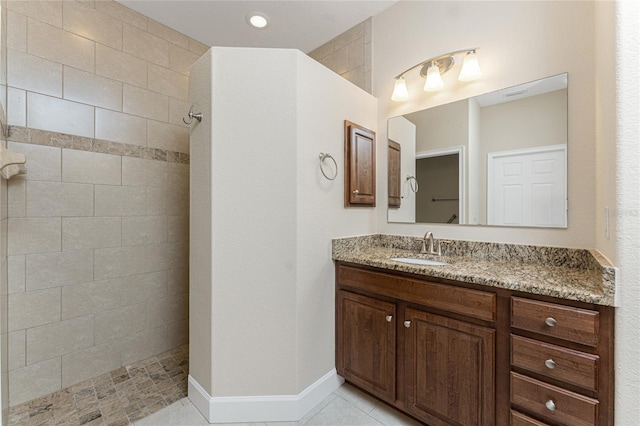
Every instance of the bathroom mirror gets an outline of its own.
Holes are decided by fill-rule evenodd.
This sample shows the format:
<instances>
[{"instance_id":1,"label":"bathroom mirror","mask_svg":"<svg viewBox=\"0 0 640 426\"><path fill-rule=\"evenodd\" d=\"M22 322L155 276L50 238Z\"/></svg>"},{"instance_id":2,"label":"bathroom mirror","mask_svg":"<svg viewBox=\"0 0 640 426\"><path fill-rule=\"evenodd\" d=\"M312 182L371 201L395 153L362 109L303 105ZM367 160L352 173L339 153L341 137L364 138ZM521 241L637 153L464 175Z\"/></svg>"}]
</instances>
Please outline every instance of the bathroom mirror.
<instances>
[{"instance_id":1,"label":"bathroom mirror","mask_svg":"<svg viewBox=\"0 0 640 426\"><path fill-rule=\"evenodd\" d=\"M388 206L388 221L410 223L445 223L475 225L567 228L567 108L568 74L565 73L447 104L388 119L388 138L401 146L399 176L389 177L401 181L401 197L399 206Z\"/></svg>"}]
</instances>

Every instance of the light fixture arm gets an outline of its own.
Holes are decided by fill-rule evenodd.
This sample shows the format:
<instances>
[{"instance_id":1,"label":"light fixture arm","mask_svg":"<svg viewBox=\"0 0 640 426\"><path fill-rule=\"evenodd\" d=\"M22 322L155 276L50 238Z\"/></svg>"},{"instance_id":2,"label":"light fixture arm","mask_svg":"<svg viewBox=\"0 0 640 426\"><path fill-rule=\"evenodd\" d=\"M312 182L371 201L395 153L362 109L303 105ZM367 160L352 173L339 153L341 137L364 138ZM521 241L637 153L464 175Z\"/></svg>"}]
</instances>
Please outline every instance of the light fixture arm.
<instances>
[{"instance_id":1,"label":"light fixture arm","mask_svg":"<svg viewBox=\"0 0 640 426\"><path fill-rule=\"evenodd\" d=\"M423 67L429 63L441 61L449 58L453 59L453 56L461 54L473 53L479 49L479 47L474 48L464 49L454 51L431 58L415 65L407 69L401 73L396 76L395 79L398 79L402 77L410 71L419 67ZM441 71L442 74L447 71Z\"/></svg>"}]
</instances>

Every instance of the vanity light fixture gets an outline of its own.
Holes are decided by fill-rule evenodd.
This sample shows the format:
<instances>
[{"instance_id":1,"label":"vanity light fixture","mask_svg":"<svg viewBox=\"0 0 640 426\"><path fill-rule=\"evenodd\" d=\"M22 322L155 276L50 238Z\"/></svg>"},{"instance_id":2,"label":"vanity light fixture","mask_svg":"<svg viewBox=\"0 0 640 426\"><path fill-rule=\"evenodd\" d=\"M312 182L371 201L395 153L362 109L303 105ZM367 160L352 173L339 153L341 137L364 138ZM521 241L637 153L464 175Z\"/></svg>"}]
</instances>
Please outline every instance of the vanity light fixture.
<instances>
[{"instance_id":1,"label":"vanity light fixture","mask_svg":"<svg viewBox=\"0 0 640 426\"><path fill-rule=\"evenodd\" d=\"M402 101L408 99L409 95L404 77L405 74L414 69L420 67L420 75L425 78L424 91L437 91L444 87L444 83L442 75L452 68L455 63L454 56L465 54L462 68L458 78L461 81L471 81L481 75L481 71L478 63L477 52L479 48L475 48L459 50L434 57L415 65L396 76L393 94L391 98L394 101Z\"/></svg>"},{"instance_id":2,"label":"vanity light fixture","mask_svg":"<svg viewBox=\"0 0 640 426\"><path fill-rule=\"evenodd\" d=\"M269 24L269 17L265 14L261 12L253 12L246 15L246 20L249 25L257 29L262 29L266 28Z\"/></svg>"}]
</instances>

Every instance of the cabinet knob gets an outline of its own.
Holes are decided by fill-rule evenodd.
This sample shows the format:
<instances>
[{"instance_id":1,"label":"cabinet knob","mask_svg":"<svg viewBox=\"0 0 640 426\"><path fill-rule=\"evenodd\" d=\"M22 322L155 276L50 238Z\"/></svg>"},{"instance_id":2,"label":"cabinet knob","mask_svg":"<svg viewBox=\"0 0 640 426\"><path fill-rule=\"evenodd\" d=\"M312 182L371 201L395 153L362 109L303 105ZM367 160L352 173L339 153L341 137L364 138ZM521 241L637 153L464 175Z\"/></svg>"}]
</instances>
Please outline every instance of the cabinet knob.
<instances>
[{"instance_id":1,"label":"cabinet knob","mask_svg":"<svg viewBox=\"0 0 640 426\"><path fill-rule=\"evenodd\" d=\"M357 189L353 191L354 196L355 195L358 195L359 193L359 192Z\"/></svg>"},{"instance_id":2,"label":"cabinet knob","mask_svg":"<svg viewBox=\"0 0 640 426\"><path fill-rule=\"evenodd\" d=\"M406 328L410 328L411 324L411 321L404 321L404 327Z\"/></svg>"},{"instance_id":3,"label":"cabinet knob","mask_svg":"<svg viewBox=\"0 0 640 426\"><path fill-rule=\"evenodd\" d=\"M386 317L386 321L389 322L391 322L393 318L392 315L387 315Z\"/></svg>"},{"instance_id":4,"label":"cabinet knob","mask_svg":"<svg viewBox=\"0 0 640 426\"><path fill-rule=\"evenodd\" d=\"M554 369L556 368L556 364L554 360L552 359L547 359L544 363L547 368L550 369Z\"/></svg>"},{"instance_id":5,"label":"cabinet knob","mask_svg":"<svg viewBox=\"0 0 640 426\"><path fill-rule=\"evenodd\" d=\"M557 321L552 317L547 317L545 320L545 324L550 327L555 327L557 323Z\"/></svg>"},{"instance_id":6,"label":"cabinet knob","mask_svg":"<svg viewBox=\"0 0 640 426\"><path fill-rule=\"evenodd\" d=\"M546 408L551 411L555 411L556 410L556 406L553 400L548 400L545 404Z\"/></svg>"}]
</instances>

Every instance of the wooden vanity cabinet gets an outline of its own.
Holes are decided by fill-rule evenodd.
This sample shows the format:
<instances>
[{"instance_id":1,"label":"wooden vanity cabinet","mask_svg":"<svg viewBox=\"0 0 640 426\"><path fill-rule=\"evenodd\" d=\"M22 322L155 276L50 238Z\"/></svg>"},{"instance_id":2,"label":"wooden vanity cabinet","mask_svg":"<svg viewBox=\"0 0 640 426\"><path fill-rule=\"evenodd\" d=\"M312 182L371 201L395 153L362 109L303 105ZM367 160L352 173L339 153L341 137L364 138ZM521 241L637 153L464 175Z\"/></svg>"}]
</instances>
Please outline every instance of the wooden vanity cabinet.
<instances>
[{"instance_id":1,"label":"wooden vanity cabinet","mask_svg":"<svg viewBox=\"0 0 640 426\"><path fill-rule=\"evenodd\" d=\"M614 308L527 294L451 281L439 282L425 277L340 262L336 262L336 366L338 373L348 381L427 425L436 426L458 425L567 426L613 426L613 330Z\"/></svg>"}]
</instances>

